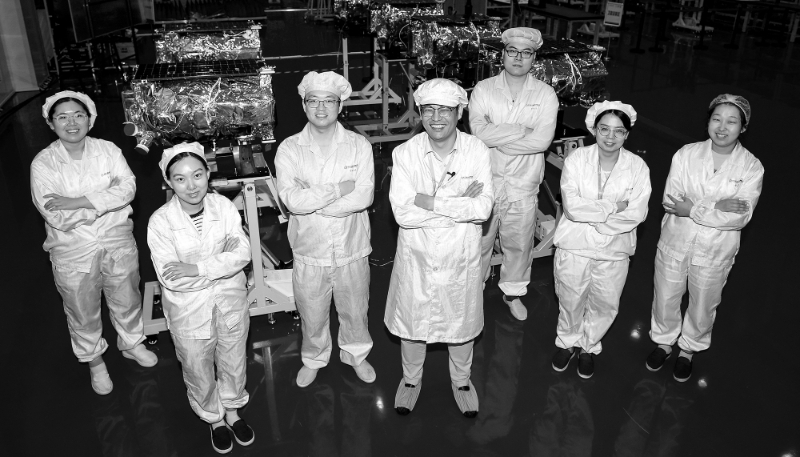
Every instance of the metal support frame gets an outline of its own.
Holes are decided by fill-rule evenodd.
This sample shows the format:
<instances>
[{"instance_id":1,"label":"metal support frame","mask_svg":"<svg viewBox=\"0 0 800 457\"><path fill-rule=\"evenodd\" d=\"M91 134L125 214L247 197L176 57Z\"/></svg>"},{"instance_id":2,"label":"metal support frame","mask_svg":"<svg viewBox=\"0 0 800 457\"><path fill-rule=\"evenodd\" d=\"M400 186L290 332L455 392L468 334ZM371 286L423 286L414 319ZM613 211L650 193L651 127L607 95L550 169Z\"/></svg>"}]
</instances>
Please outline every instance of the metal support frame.
<instances>
[{"instance_id":1,"label":"metal support frame","mask_svg":"<svg viewBox=\"0 0 800 457\"><path fill-rule=\"evenodd\" d=\"M548 215L536 208L534 236L540 242L533 247L533 259L549 256L554 254L555 249L553 243L555 231L562 214L562 208L545 180L541 185L544 189L551 203L557 211L555 215ZM563 138L554 141L550 147L556 149L548 151L545 161L559 169L563 169L564 160L572 151L584 145L584 136ZM490 263L493 266L502 264L503 256L500 245L498 233Z\"/></svg>"},{"instance_id":2,"label":"metal support frame","mask_svg":"<svg viewBox=\"0 0 800 457\"><path fill-rule=\"evenodd\" d=\"M216 188L229 188L240 185L242 191L232 200L237 209L245 213L245 231L250 240L252 264L252 278L248 278L248 298L250 316L256 316L267 314L270 324L275 322L273 314L280 311L290 312L296 310L292 289L292 269L275 270L279 262L269 249L261 243L258 214L261 207L273 207L282 211L277 198L277 189L271 176L260 176L240 178L211 180L210 186ZM146 282L143 297L143 309L144 335L152 335L167 330L165 318L153 318L153 303L155 296L162 292L158 281ZM285 220L283 211L278 219Z\"/></svg>"},{"instance_id":3,"label":"metal support frame","mask_svg":"<svg viewBox=\"0 0 800 457\"><path fill-rule=\"evenodd\" d=\"M401 97L388 86L387 78L385 76L388 70L384 69L383 73L384 77L381 77L381 69L378 57L374 58L372 78L362 90L352 92L349 98L342 103L343 106L356 106L374 104L384 104L384 98L390 103L398 104L402 102ZM343 74L344 78L349 81L349 60L348 41L347 37L342 36ZM373 39L373 51L377 49L376 43L377 39Z\"/></svg>"},{"instance_id":4,"label":"metal support frame","mask_svg":"<svg viewBox=\"0 0 800 457\"><path fill-rule=\"evenodd\" d=\"M412 65L413 60L408 58L390 59L382 53L376 52L374 57L376 69L381 71L380 89L381 93L382 114L380 123L367 123L354 125L355 129L364 136L372 144L393 141L401 141L409 139L413 134L419 122L419 115L414 111L413 90L412 82L408 74L407 101L406 111L399 118L389 119L390 90L389 85L389 68L391 63L397 63L401 65ZM390 130L404 129L402 133L394 133Z\"/></svg>"}]
</instances>

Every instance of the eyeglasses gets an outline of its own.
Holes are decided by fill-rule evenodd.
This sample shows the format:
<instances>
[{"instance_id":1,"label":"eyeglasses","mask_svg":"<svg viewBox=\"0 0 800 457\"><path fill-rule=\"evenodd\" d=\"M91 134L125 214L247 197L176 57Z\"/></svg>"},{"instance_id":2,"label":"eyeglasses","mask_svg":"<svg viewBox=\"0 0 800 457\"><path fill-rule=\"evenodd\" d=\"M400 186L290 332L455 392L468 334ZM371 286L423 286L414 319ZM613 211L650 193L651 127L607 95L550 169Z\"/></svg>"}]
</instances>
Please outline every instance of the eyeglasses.
<instances>
[{"instance_id":1,"label":"eyeglasses","mask_svg":"<svg viewBox=\"0 0 800 457\"><path fill-rule=\"evenodd\" d=\"M526 50L520 51L514 48L505 48L505 51L508 56L514 58L519 54L521 54L524 59L530 59L535 53L536 52L530 50Z\"/></svg>"},{"instance_id":2,"label":"eyeglasses","mask_svg":"<svg viewBox=\"0 0 800 457\"><path fill-rule=\"evenodd\" d=\"M88 119L88 115L83 112L76 112L68 112L62 113L54 117L57 122L63 125L68 124L70 120L72 120L79 124L86 123Z\"/></svg>"},{"instance_id":3,"label":"eyeglasses","mask_svg":"<svg viewBox=\"0 0 800 457\"><path fill-rule=\"evenodd\" d=\"M434 113L437 113L439 117L444 118L450 118L457 107L440 107L436 108L430 105L426 105L421 107L421 112L423 117L429 118L434 116Z\"/></svg>"},{"instance_id":4,"label":"eyeglasses","mask_svg":"<svg viewBox=\"0 0 800 457\"><path fill-rule=\"evenodd\" d=\"M304 101L306 105L312 108L317 108L321 103L324 108L331 108L341 101L339 100L327 99L323 100L315 99L305 99Z\"/></svg>"},{"instance_id":5,"label":"eyeglasses","mask_svg":"<svg viewBox=\"0 0 800 457\"><path fill-rule=\"evenodd\" d=\"M606 137L615 138L624 138L628 131L620 128L612 129L606 126L601 126L597 128L597 132L601 135ZM609 135L613 132L613 136Z\"/></svg>"}]
</instances>

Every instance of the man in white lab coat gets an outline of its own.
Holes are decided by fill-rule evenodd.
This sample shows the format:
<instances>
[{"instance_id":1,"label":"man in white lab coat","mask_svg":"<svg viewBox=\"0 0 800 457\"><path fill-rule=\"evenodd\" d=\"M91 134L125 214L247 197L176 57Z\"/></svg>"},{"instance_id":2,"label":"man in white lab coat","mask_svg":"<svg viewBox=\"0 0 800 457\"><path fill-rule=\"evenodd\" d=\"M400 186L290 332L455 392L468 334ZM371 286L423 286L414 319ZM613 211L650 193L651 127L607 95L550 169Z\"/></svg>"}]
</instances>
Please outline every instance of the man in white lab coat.
<instances>
[{"instance_id":1,"label":"man in white lab coat","mask_svg":"<svg viewBox=\"0 0 800 457\"><path fill-rule=\"evenodd\" d=\"M422 371L428 343L447 343L450 357L449 367L453 393L459 408L466 417L476 417L478 410L478 398L470 379L474 339L483 329L483 311L481 253L480 247L481 225L490 215L493 199L489 150L477 137L457 131L456 125L468 100L464 89L449 80L436 79L423 83L413 94L419 108L425 130L394 150L390 200L395 218L400 227L395 260L387 301L384 321L389 331L401 338L403 374L395 399L395 410L404 416L413 409L421 388Z\"/></svg>"},{"instance_id":2,"label":"man in white lab coat","mask_svg":"<svg viewBox=\"0 0 800 457\"><path fill-rule=\"evenodd\" d=\"M296 305L301 317L303 337L301 355L303 366L297 375L297 386L305 387L312 383L319 369L328 365L332 348L330 329L330 304L334 298L340 324L338 339L341 361L354 367L357 377L370 384L376 379L375 371L366 359L373 345L368 329L367 319L370 275L368 256L371 252L369 219L366 210L373 202L374 172L372 149L365 137L346 130L337 120L343 102L353 92L348 81L334 72L317 73L312 71L305 76L298 88L308 122L301 132L286 139L279 147L275 159L279 196L290 212L288 235L294 254L293 288Z\"/></svg>"},{"instance_id":3,"label":"man in white lab coat","mask_svg":"<svg viewBox=\"0 0 800 457\"><path fill-rule=\"evenodd\" d=\"M537 51L543 43L540 32L536 29L520 27L507 30L502 34L504 71L499 75L479 82L473 90L469 106L470 125L472 132L490 148L495 198L492 216L484 225L482 244L483 280L488 279L493 248L499 230L503 259L500 271L499 287L504 295L503 299L516 319L525 321L528 312L519 298L526 293L530 280L538 189L544 175L544 154L554 137L559 104L554 89L529 74Z\"/></svg>"}]
</instances>

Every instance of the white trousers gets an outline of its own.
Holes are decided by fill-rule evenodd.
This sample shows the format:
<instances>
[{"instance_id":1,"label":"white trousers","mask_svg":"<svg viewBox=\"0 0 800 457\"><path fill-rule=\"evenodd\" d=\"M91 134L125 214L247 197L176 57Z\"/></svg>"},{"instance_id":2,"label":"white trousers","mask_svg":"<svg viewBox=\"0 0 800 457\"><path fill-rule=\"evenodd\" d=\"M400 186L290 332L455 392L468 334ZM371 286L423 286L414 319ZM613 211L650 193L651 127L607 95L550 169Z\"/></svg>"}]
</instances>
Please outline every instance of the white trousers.
<instances>
[{"instance_id":1,"label":"white trousers","mask_svg":"<svg viewBox=\"0 0 800 457\"><path fill-rule=\"evenodd\" d=\"M686 256L683 261L679 261L657 249L654 279L654 296L652 311L650 337L656 344L673 345L677 341L680 349L692 352L704 351L710 347L711 333L716 314L716 310L721 301L721 294L732 266L722 267L707 267L690 264L690 256ZM681 300L687 289L688 283L689 303L684 319L681 319Z\"/></svg>"},{"instance_id":2,"label":"white trousers","mask_svg":"<svg viewBox=\"0 0 800 457\"><path fill-rule=\"evenodd\" d=\"M249 393L245 390L246 380L246 345L250 324L249 313L245 313L241 321L229 329L221 312L215 306L212 318L211 337L207 339L198 339L182 338L172 334L177 357L182 366L183 377L187 388L187 394L191 408L204 422L213 423L219 422L224 416L225 409L232 410L245 406L249 400Z\"/></svg>"},{"instance_id":3,"label":"white trousers","mask_svg":"<svg viewBox=\"0 0 800 457\"><path fill-rule=\"evenodd\" d=\"M629 259L614 261L595 260L585 257L575 255L563 249L557 249L554 261L555 290L559 300L559 315L557 329L556 347L564 348L579 347L588 353L599 354L602 350L601 340L612 324L618 312L620 297L624 287L628 271Z\"/></svg>"},{"instance_id":4,"label":"white trousers","mask_svg":"<svg viewBox=\"0 0 800 457\"><path fill-rule=\"evenodd\" d=\"M98 249L93 259L90 273L85 273L63 266L54 264L52 268L55 284L62 298L74 353L81 362L90 362L107 351L108 345L102 335L101 304L101 292L105 295L111 321L117 333L117 346L119 350L129 350L144 341L142 314L142 304L139 286L138 252L134 244L133 250L118 251L113 255L104 249Z\"/></svg>"},{"instance_id":5,"label":"white trousers","mask_svg":"<svg viewBox=\"0 0 800 457\"><path fill-rule=\"evenodd\" d=\"M364 257L346 265L337 267L323 267L307 265L296 261L293 268L293 288L296 306L301 318L302 338L301 358L304 365L312 369L318 369L328 365L332 348L330 329L330 310L332 297L335 304L340 326L337 340L340 351L340 361L355 367L367 358L373 344L368 328L368 312L370 273L368 258Z\"/></svg>"},{"instance_id":6,"label":"white trousers","mask_svg":"<svg viewBox=\"0 0 800 457\"><path fill-rule=\"evenodd\" d=\"M503 195L495 200L491 217L483 224L482 249L482 267L484 271L484 281L488 280L491 266L491 258L498 231L503 259L500 270L499 287L505 295L514 296L524 296L527 292L527 287L530 281L534 242L535 220L537 205L537 196L527 197L514 202L509 202L507 196Z\"/></svg>"},{"instance_id":7,"label":"white trousers","mask_svg":"<svg viewBox=\"0 0 800 457\"><path fill-rule=\"evenodd\" d=\"M404 378L404 382L413 385L417 385L422 378L424 361L426 357L427 345L426 341L421 341L401 339L401 352ZM458 387L468 386L471 373L474 339L468 342L459 344L448 344L449 362L449 369L451 381Z\"/></svg>"}]
</instances>

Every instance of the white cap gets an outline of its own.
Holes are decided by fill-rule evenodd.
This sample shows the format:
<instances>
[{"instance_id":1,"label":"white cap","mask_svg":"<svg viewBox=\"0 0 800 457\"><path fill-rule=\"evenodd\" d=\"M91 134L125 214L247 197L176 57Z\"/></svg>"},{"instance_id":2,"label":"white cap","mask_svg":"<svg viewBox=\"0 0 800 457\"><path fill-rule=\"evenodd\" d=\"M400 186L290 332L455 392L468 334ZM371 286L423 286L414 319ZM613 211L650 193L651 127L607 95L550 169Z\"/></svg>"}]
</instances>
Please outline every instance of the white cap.
<instances>
[{"instance_id":1,"label":"white cap","mask_svg":"<svg viewBox=\"0 0 800 457\"><path fill-rule=\"evenodd\" d=\"M201 158L207 166L207 163L204 154L204 148L199 142L192 142L190 143L183 143L164 150L159 164L164 180L168 182L167 173L167 167L172 159L177 155L183 152L190 152L195 154Z\"/></svg>"},{"instance_id":2,"label":"white cap","mask_svg":"<svg viewBox=\"0 0 800 457\"><path fill-rule=\"evenodd\" d=\"M93 101L86 94L67 90L59 92L47 98L42 108L42 114L45 119L49 121L49 109L58 101L65 98L73 98L79 100L85 104L89 111L89 128L92 128L96 119L97 115L96 107Z\"/></svg>"},{"instance_id":3,"label":"white cap","mask_svg":"<svg viewBox=\"0 0 800 457\"><path fill-rule=\"evenodd\" d=\"M594 129L596 117L602 113L609 110L618 110L624 112L630 119L632 127L637 119L637 114L632 106L618 101L605 101L601 103L595 103L587 112L585 123L587 129L592 130Z\"/></svg>"},{"instance_id":4,"label":"white cap","mask_svg":"<svg viewBox=\"0 0 800 457\"><path fill-rule=\"evenodd\" d=\"M324 91L332 93L338 96L341 101L346 100L352 92L352 88L349 82L343 76L331 71L320 73L312 71L304 76L298 88L301 98L305 98L306 93L313 91Z\"/></svg>"},{"instance_id":5,"label":"white cap","mask_svg":"<svg viewBox=\"0 0 800 457\"><path fill-rule=\"evenodd\" d=\"M504 45L510 44L518 48L530 47L535 51L539 49L542 46L543 42L541 34L537 29L525 27L519 27L515 28L511 28L504 31L501 36L501 40Z\"/></svg>"},{"instance_id":6,"label":"white cap","mask_svg":"<svg viewBox=\"0 0 800 457\"><path fill-rule=\"evenodd\" d=\"M466 107L468 103L468 99L466 91L462 87L447 79L437 78L425 82L418 87L414 93L414 99L417 105L422 105L435 104L449 107L453 107L457 106Z\"/></svg>"}]
</instances>

